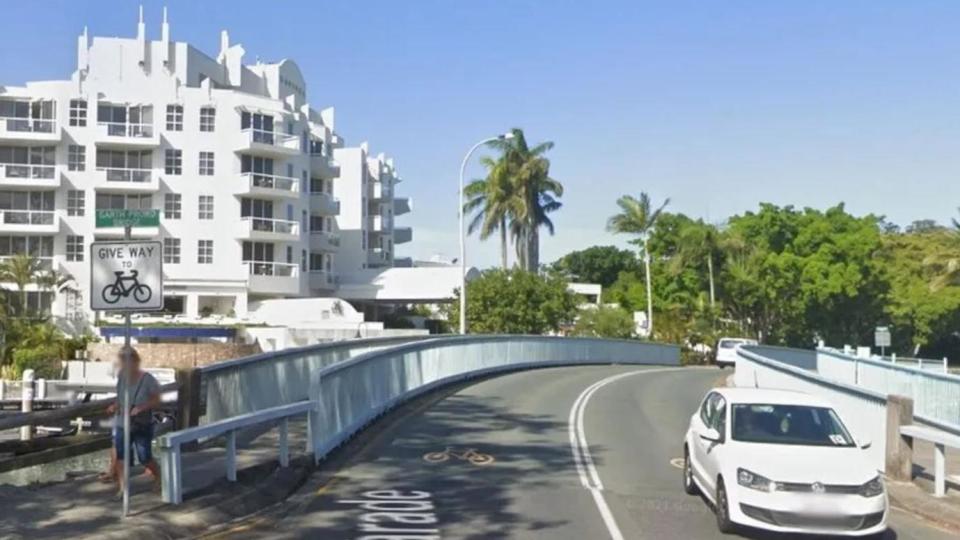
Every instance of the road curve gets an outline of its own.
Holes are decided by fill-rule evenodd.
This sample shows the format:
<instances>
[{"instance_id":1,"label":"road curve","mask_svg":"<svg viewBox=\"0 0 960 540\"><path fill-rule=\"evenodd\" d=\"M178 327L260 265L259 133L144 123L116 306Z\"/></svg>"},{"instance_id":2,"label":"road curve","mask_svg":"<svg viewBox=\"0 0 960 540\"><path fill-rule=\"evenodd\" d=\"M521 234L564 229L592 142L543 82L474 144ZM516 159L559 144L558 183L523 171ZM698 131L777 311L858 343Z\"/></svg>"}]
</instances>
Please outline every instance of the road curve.
<instances>
[{"instance_id":1,"label":"road curve","mask_svg":"<svg viewBox=\"0 0 960 540\"><path fill-rule=\"evenodd\" d=\"M680 471L670 461L680 456L680 445L687 421L707 389L720 380L721 372L709 369L675 369L606 366L557 368L522 372L484 380L398 419L346 461L333 477L319 474L284 507L235 527L222 535L234 538L308 538L386 540L483 539L728 539L717 532L712 512L702 499L682 493ZM923 524L905 513L894 511L887 539L946 540L956 536Z\"/></svg>"}]
</instances>

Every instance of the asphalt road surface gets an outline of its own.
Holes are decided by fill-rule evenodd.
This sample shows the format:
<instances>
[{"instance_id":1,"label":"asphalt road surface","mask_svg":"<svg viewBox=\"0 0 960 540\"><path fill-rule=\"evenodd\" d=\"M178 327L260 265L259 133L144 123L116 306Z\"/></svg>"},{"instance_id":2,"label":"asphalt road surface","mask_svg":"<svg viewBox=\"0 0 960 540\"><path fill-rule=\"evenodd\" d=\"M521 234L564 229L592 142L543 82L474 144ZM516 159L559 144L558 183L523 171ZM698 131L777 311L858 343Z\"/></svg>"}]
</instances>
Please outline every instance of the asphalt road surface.
<instances>
[{"instance_id":1,"label":"asphalt road surface","mask_svg":"<svg viewBox=\"0 0 960 540\"><path fill-rule=\"evenodd\" d=\"M681 488L681 471L670 461L680 457L681 440L689 418L707 389L719 382L722 373L714 369L676 369L605 366L561 368L520 372L478 382L396 420L352 455L333 475L318 475L281 509L238 525L223 535L235 538L304 538L381 540L494 539L702 539L731 538L717 533L713 513L702 498L685 495ZM957 536L922 523L905 512L894 510L887 539L946 540ZM746 538L773 537L748 532Z\"/></svg>"}]
</instances>

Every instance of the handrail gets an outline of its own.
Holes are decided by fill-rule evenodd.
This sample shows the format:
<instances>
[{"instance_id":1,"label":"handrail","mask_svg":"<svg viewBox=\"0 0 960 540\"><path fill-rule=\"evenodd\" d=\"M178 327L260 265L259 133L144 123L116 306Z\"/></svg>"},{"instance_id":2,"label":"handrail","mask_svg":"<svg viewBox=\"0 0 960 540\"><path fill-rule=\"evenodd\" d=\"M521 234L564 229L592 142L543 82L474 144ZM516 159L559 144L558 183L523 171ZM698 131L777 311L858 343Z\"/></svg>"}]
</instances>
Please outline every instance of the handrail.
<instances>
[{"instance_id":1,"label":"handrail","mask_svg":"<svg viewBox=\"0 0 960 540\"><path fill-rule=\"evenodd\" d=\"M960 376L947 373L940 373L913 367L900 365L885 361L868 358L864 358L847 355L841 352L826 348L818 348L816 352L828 355L838 359L850 362L858 362L893 370L897 370L908 373L956 383L960 383Z\"/></svg>"},{"instance_id":2,"label":"handrail","mask_svg":"<svg viewBox=\"0 0 960 540\"><path fill-rule=\"evenodd\" d=\"M754 346L741 346L737 348L737 354L776 370L796 376L818 385L837 388L847 392L856 394L864 398L877 401L886 402L887 398L884 394L878 392L841 382L830 380L816 373L783 363L779 361L764 357L750 350Z\"/></svg>"}]
</instances>

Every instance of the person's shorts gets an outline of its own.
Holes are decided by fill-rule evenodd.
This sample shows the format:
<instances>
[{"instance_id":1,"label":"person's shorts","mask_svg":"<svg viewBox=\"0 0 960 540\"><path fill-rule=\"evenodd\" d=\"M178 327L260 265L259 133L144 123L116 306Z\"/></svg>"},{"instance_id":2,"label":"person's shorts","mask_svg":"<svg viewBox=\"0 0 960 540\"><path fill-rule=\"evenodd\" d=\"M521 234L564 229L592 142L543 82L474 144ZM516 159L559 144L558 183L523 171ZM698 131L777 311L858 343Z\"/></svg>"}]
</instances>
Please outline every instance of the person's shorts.
<instances>
[{"instance_id":1,"label":"person's shorts","mask_svg":"<svg viewBox=\"0 0 960 540\"><path fill-rule=\"evenodd\" d=\"M130 439L131 445L135 452L137 459L140 464L144 465L152 461L153 424L145 426L132 426ZM114 439L114 444L117 454L117 459L121 460L125 459L124 438L124 433L122 425L115 428Z\"/></svg>"}]
</instances>

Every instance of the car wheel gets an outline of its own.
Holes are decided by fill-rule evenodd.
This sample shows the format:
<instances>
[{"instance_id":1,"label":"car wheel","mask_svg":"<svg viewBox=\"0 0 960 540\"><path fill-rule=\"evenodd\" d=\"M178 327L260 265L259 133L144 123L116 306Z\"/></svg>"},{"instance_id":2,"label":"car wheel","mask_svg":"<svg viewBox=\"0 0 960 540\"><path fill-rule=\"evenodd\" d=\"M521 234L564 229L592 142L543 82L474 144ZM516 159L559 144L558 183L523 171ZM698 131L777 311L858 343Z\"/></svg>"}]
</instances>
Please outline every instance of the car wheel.
<instances>
[{"instance_id":1,"label":"car wheel","mask_svg":"<svg viewBox=\"0 0 960 540\"><path fill-rule=\"evenodd\" d=\"M718 529L723 534L730 534L734 532L736 527L729 517L729 505L725 488L722 478L719 478L717 485L715 511Z\"/></svg>"},{"instance_id":2,"label":"car wheel","mask_svg":"<svg viewBox=\"0 0 960 540\"><path fill-rule=\"evenodd\" d=\"M684 492L689 495L695 495L699 493L698 488L693 478L692 467L688 448L684 446L683 478L683 484Z\"/></svg>"}]
</instances>

